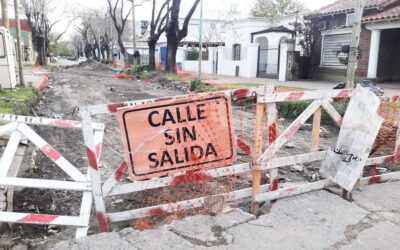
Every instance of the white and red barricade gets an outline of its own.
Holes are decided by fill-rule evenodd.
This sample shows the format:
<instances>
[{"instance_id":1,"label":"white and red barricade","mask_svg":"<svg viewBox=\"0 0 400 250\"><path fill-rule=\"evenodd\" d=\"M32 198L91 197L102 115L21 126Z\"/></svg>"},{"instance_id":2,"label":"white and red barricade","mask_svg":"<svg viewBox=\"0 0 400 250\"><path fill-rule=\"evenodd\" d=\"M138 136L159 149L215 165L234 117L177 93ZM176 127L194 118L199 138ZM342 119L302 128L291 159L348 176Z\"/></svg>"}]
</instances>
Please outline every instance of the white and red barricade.
<instances>
[{"instance_id":1,"label":"white and red barricade","mask_svg":"<svg viewBox=\"0 0 400 250\"><path fill-rule=\"evenodd\" d=\"M79 216L71 216L27 213L13 212L9 208L7 212L3 211L0 212L0 222L46 225L51 225L72 226L77 227L76 237L86 236L88 231L91 207L92 205L92 184L90 180L90 176L79 171L77 167L72 164L58 151L37 134L29 125L53 127L64 129L69 129L82 130L82 125L80 121L72 121L57 119L0 114L0 121L8 123L0 127L0 137L4 136L8 137L8 143L4 152L0 160L0 186L11 188L17 187L24 188L32 188L53 190L74 191L79 191L83 193ZM12 164L21 140L27 140L35 146L46 156L68 175L70 180L66 181L42 179L24 178L14 176L10 177L8 172L15 171L10 169ZM91 124L95 132L96 140L97 145L101 145L102 138L104 131L104 124ZM99 155L100 146L97 146Z\"/></svg>"}]
</instances>

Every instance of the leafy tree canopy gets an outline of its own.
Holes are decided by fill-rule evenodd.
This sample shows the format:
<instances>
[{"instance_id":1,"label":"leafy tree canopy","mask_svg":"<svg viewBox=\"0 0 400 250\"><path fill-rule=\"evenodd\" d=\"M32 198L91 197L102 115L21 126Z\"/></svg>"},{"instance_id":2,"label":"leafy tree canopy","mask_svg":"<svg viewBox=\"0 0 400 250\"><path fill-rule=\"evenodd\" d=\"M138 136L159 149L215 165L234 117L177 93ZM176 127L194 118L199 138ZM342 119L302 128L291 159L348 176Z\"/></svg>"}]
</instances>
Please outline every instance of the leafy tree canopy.
<instances>
[{"instance_id":1,"label":"leafy tree canopy","mask_svg":"<svg viewBox=\"0 0 400 250\"><path fill-rule=\"evenodd\" d=\"M266 18L275 19L279 18L283 16L294 14L298 12L302 13L306 10L302 3L297 0L257 0L250 13L254 17L261 17Z\"/></svg>"}]
</instances>

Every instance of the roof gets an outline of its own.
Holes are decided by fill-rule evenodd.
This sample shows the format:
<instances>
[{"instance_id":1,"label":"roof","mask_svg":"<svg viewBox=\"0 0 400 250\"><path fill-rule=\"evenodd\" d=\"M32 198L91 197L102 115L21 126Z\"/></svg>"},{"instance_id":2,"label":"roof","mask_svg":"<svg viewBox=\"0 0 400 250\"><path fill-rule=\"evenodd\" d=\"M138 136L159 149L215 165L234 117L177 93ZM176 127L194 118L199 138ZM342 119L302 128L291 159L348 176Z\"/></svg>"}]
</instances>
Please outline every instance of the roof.
<instances>
[{"instance_id":1,"label":"roof","mask_svg":"<svg viewBox=\"0 0 400 250\"><path fill-rule=\"evenodd\" d=\"M354 10L355 1L353 0L339 0L323 8L312 13L311 14L310 16L328 15L335 14L350 12ZM389 1L389 4L398 0L364 0L365 2L364 9L367 9L378 8L382 6L386 6Z\"/></svg>"},{"instance_id":2,"label":"roof","mask_svg":"<svg viewBox=\"0 0 400 250\"><path fill-rule=\"evenodd\" d=\"M250 33L253 35L268 33L275 32L281 32L293 34L295 33L295 31L288 28L284 26L276 26L278 27L274 27L266 29L256 32Z\"/></svg>"},{"instance_id":3,"label":"roof","mask_svg":"<svg viewBox=\"0 0 400 250\"><path fill-rule=\"evenodd\" d=\"M400 17L400 5L395 7L394 7L385 11L372 15L363 17L363 21L366 22L375 21L386 20L395 19L399 19Z\"/></svg>"}]
</instances>

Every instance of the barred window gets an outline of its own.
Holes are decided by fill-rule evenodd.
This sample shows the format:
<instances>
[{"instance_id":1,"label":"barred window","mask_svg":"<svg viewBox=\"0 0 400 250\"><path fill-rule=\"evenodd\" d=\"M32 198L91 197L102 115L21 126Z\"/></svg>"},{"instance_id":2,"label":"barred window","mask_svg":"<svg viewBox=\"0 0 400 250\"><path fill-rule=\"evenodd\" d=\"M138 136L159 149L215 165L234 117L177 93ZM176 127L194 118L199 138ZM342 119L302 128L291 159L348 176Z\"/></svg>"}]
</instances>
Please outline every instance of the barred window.
<instances>
[{"instance_id":1,"label":"barred window","mask_svg":"<svg viewBox=\"0 0 400 250\"><path fill-rule=\"evenodd\" d=\"M241 59L241 45L239 44L234 44L233 47L233 60L236 61L240 61Z\"/></svg>"},{"instance_id":2,"label":"barred window","mask_svg":"<svg viewBox=\"0 0 400 250\"><path fill-rule=\"evenodd\" d=\"M340 52L343 46L349 46L351 41L351 33L347 33L345 34L325 35L324 37L322 53L322 66L344 66L340 62L338 58L338 52Z\"/></svg>"},{"instance_id":3,"label":"barred window","mask_svg":"<svg viewBox=\"0 0 400 250\"><path fill-rule=\"evenodd\" d=\"M0 58L4 58L5 56L5 49L6 51L5 46L4 35L2 34L0 34Z\"/></svg>"}]
</instances>

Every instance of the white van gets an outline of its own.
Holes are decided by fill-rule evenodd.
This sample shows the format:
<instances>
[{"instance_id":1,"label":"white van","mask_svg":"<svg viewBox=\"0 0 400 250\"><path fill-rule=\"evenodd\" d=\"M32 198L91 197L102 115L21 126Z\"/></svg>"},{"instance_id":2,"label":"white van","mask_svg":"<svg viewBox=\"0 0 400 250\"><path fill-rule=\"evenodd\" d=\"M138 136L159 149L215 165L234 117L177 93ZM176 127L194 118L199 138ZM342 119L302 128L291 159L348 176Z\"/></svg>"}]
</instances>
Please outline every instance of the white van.
<instances>
[{"instance_id":1,"label":"white van","mask_svg":"<svg viewBox=\"0 0 400 250\"><path fill-rule=\"evenodd\" d=\"M15 87L17 83L17 68L16 53L15 40L11 34L10 34L9 30L3 27L0 27L0 85L2 89L11 89Z\"/></svg>"}]
</instances>

